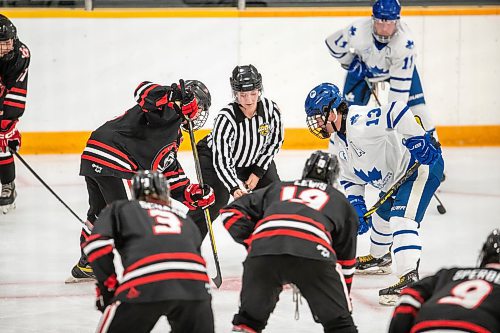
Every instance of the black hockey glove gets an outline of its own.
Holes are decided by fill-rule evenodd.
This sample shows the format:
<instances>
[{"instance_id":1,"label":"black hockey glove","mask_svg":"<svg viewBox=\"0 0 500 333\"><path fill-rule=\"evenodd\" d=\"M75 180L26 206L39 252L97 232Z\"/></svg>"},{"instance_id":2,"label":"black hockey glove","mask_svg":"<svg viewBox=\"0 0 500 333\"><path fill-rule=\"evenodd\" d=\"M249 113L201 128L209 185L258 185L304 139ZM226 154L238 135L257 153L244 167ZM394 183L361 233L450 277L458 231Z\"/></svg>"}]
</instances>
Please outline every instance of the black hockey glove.
<instances>
[{"instance_id":1,"label":"black hockey glove","mask_svg":"<svg viewBox=\"0 0 500 333\"><path fill-rule=\"evenodd\" d=\"M113 291L107 291L109 290L105 287L100 287L99 284L96 284L96 307L100 312L104 312L107 306L111 304L113 299L114 293Z\"/></svg>"}]
</instances>

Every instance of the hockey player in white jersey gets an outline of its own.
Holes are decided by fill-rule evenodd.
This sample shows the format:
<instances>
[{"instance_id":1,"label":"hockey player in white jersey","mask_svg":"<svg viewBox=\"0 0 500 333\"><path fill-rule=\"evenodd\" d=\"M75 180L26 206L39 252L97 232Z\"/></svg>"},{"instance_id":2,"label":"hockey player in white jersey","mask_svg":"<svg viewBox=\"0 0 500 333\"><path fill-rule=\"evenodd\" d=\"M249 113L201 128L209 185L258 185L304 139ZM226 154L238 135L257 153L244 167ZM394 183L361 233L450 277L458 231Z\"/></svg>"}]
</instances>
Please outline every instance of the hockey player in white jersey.
<instances>
[{"instance_id":1,"label":"hockey player in white jersey","mask_svg":"<svg viewBox=\"0 0 500 333\"><path fill-rule=\"evenodd\" d=\"M373 17L361 19L327 37L325 41L331 55L340 62L341 66L348 70L344 86L343 94L349 105L366 105L370 98L370 89L374 82L389 81L390 89L388 98L389 102L396 101L403 101L410 107L412 112L424 129L432 134L436 129L427 108L421 83L415 63L416 53L414 38L406 23L400 21L401 7L398 0L377 0L373 6Z\"/></svg>"},{"instance_id":2,"label":"hockey player in white jersey","mask_svg":"<svg viewBox=\"0 0 500 333\"><path fill-rule=\"evenodd\" d=\"M359 272L374 271L378 273L389 273L392 262L390 252L391 245L396 263L397 274L400 278L397 283L379 291L379 303L392 306L403 288L413 281L418 280L418 268L422 247L419 234L419 228L430 201L441 180L444 164L440 149L431 135L422 129L405 103L397 101L375 108L367 106L348 106L337 86L329 83L322 83L311 90L305 101L305 108L308 126L311 132L322 139L330 138L332 152L338 155L341 167L340 183L343 187L349 200L358 213L359 219L358 234L363 234L371 228L371 243L369 255L358 257L356 265ZM367 211L365 200L365 187L368 183L379 190L383 196L416 160L422 164L417 170L372 216L365 219L364 215Z\"/></svg>"}]
</instances>

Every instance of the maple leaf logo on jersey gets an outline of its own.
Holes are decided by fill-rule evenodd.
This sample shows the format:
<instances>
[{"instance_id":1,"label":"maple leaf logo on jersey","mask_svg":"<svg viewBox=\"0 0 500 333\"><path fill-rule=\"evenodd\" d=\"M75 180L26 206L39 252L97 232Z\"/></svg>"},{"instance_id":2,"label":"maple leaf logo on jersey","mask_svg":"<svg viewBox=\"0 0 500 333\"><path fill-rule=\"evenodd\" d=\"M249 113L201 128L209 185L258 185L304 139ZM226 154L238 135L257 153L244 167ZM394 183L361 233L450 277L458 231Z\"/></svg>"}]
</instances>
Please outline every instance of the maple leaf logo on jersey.
<instances>
[{"instance_id":1,"label":"maple leaf logo on jersey","mask_svg":"<svg viewBox=\"0 0 500 333\"><path fill-rule=\"evenodd\" d=\"M351 126L352 125L354 125L356 123L360 116L359 114L357 114L353 115L350 119Z\"/></svg>"},{"instance_id":2,"label":"maple leaf logo on jersey","mask_svg":"<svg viewBox=\"0 0 500 333\"><path fill-rule=\"evenodd\" d=\"M356 34L357 28L353 26L351 26L351 28L349 30L351 36L354 36Z\"/></svg>"},{"instance_id":3,"label":"maple leaf logo on jersey","mask_svg":"<svg viewBox=\"0 0 500 333\"><path fill-rule=\"evenodd\" d=\"M414 42L410 40L408 40L406 45L405 47L409 49L413 49L414 45Z\"/></svg>"},{"instance_id":4,"label":"maple leaf logo on jersey","mask_svg":"<svg viewBox=\"0 0 500 333\"><path fill-rule=\"evenodd\" d=\"M363 170L356 170L354 167L354 172L356 176L357 176L362 180L368 183L371 183L378 180L382 179L382 175L380 170L378 170L374 167L370 172L369 170L367 175Z\"/></svg>"},{"instance_id":5,"label":"maple leaf logo on jersey","mask_svg":"<svg viewBox=\"0 0 500 333\"><path fill-rule=\"evenodd\" d=\"M177 143L174 142L168 145L161 149L159 153L154 157L152 165L152 170L157 170L161 172L165 170L171 165L173 164L176 158L176 153L178 149Z\"/></svg>"},{"instance_id":6,"label":"maple leaf logo on jersey","mask_svg":"<svg viewBox=\"0 0 500 333\"><path fill-rule=\"evenodd\" d=\"M383 76L389 73L389 70L385 70L377 67L378 66L373 66L375 67L370 67L369 71L373 76L374 77Z\"/></svg>"}]
</instances>

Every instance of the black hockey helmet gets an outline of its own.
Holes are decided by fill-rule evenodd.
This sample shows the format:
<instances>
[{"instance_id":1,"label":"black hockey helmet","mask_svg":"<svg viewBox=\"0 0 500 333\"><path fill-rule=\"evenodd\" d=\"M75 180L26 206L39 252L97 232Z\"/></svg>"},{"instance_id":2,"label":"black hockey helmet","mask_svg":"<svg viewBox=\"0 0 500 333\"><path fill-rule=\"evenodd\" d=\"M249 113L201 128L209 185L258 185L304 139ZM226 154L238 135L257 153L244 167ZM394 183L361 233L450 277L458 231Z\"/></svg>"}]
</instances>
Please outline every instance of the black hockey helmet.
<instances>
[{"instance_id":1,"label":"black hockey helmet","mask_svg":"<svg viewBox=\"0 0 500 333\"><path fill-rule=\"evenodd\" d=\"M307 160L303 170L302 179L313 179L321 181L326 183L330 185L334 184L338 176L339 172L339 163L337 158L335 155L318 150L312 153L310 157Z\"/></svg>"},{"instance_id":2,"label":"black hockey helmet","mask_svg":"<svg viewBox=\"0 0 500 333\"><path fill-rule=\"evenodd\" d=\"M17 39L17 30L13 23L5 16L1 14L0 15L0 41L5 41L11 39Z\"/></svg>"},{"instance_id":3,"label":"black hockey helmet","mask_svg":"<svg viewBox=\"0 0 500 333\"><path fill-rule=\"evenodd\" d=\"M132 179L132 195L133 199L147 201L153 200L160 201L166 204L170 202L170 188L169 184L164 175L157 171L147 170L141 170L134 175Z\"/></svg>"},{"instance_id":4,"label":"black hockey helmet","mask_svg":"<svg viewBox=\"0 0 500 333\"><path fill-rule=\"evenodd\" d=\"M500 264L500 229L496 227L489 235L484 243L478 259L479 267L483 267L487 264L491 263L495 263Z\"/></svg>"},{"instance_id":5,"label":"black hockey helmet","mask_svg":"<svg viewBox=\"0 0 500 333\"><path fill-rule=\"evenodd\" d=\"M236 66L233 70L230 80L231 87L234 92L238 92L251 91L257 89L260 93L262 90L262 75L258 71L254 65L248 64L250 65Z\"/></svg>"},{"instance_id":6,"label":"black hockey helmet","mask_svg":"<svg viewBox=\"0 0 500 333\"><path fill-rule=\"evenodd\" d=\"M206 122L208 118L209 113L209 109L211 105L211 95L208 89L205 84L200 81L196 80L185 80L185 86L186 90L192 91L196 98L198 103L199 112L197 118L193 119L192 122L193 130L197 130L203 127ZM186 131L188 129L182 124L182 129Z\"/></svg>"}]
</instances>

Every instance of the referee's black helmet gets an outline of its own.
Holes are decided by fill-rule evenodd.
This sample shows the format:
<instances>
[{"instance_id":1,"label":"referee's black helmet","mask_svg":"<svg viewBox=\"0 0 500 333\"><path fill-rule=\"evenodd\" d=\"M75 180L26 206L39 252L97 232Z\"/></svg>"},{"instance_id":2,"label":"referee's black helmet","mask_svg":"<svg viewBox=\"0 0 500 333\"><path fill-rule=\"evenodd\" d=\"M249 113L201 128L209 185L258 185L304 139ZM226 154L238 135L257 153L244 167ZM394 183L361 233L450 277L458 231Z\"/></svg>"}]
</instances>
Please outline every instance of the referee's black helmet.
<instances>
[{"instance_id":1,"label":"referee's black helmet","mask_svg":"<svg viewBox=\"0 0 500 333\"><path fill-rule=\"evenodd\" d=\"M231 86L233 91L238 92L242 92L256 90L262 91L262 75L258 71L256 67L250 64L249 65L237 66L233 69L232 75L230 79Z\"/></svg>"}]
</instances>

